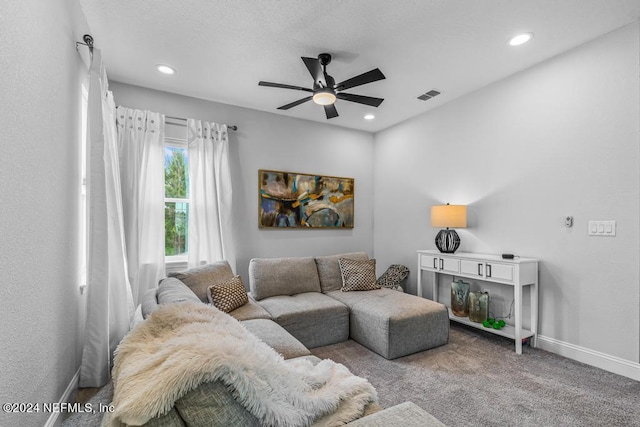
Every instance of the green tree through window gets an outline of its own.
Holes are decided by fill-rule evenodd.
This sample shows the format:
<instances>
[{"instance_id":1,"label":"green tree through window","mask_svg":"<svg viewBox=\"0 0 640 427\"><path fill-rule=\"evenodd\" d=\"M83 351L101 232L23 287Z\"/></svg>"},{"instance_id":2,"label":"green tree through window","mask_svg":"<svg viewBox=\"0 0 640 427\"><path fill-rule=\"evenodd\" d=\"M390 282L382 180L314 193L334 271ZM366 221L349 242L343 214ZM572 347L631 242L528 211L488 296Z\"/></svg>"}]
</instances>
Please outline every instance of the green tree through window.
<instances>
[{"instance_id":1,"label":"green tree through window","mask_svg":"<svg viewBox=\"0 0 640 427\"><path fill-rule=\"evenodd\" d=\"M165 256L172 256L184 254L188 251L188 210L189 206L188 183L188 158L186 148L167 145L165 148Z\"/></svg>"}]
</instances>

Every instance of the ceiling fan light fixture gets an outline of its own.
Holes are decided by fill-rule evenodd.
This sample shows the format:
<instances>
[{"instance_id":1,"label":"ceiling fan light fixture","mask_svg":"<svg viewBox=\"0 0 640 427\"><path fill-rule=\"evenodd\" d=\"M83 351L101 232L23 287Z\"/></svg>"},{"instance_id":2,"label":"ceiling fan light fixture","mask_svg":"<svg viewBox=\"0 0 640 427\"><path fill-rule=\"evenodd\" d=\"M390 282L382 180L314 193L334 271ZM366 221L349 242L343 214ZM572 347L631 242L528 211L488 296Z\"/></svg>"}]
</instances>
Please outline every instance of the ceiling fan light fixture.
<instances>
[{"instance_id":1,"label":"ceiling fan light fixture","mask_svg":"<svg viewBox=\"0 0 640 427\"><path fill-rule=\"evenodd\" d=\"M331 105L335 103L336 99L336 95L329 89L324 89L313 94L313 102L319 105Z\"/></svg>"}]
</instances>

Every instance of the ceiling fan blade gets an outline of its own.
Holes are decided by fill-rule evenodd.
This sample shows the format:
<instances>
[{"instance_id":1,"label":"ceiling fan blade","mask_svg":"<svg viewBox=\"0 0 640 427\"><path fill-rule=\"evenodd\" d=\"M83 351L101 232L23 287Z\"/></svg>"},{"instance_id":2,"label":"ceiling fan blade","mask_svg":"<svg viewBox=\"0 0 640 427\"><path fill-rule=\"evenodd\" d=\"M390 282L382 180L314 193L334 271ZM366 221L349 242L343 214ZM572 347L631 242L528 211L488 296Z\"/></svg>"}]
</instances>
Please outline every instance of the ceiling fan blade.
<instances>
[{"instance_id":1,"label":"ceiling fan blade","mask_svg":"<svg viewBox=\"0 0 640 427\"><path fill-rule=\"evenodd\" d=\"M310 100L314 97L310 96L309 96L293 102L289 104L283 105L285 106L278 107L278 109L283 110L287 110L291 108L301 104Z\"/></svg>"},{"instance_id":2,"label":"ceiling fan blade","mask_svg":"<svg viewBox=\"0 0 640 427\"><path fill-rule=\"evenodd\" d=\"M327 119L330 119L338 116L338 113L334 104L329 104L331 105L325 105L324 108L326 115Z\"/></svg>"},{"instance_id":3,"label":"ceiling fan blade","mask_svg":"<svg viewBox=\"0 0 640 427\"><path fill-rule=\"evenodd\" d=\"M366 84L380 80L385 79L384 74L377 68L370 71L354 77L344 81L336 85L335 89L340 91L348 89L354 87Z\"/></svg>"},{"instance_id":4,"label":"ceiling fan blade","mask_svg":"<svg viewBox=\"0 0 640 427\"><path fill-rule=\"evenodd\" d=\"M354 102L371 106L378 107L385 99L358 95L346 93L337 93L336 96L339 99Z\"/></svg>"},{"instance_id":5,"label":"ceiling fan blade","mask_svg":"<svg viewBox=\"0 0 640 427\"><path fill-rule=\"evenodd\" d=\"M326 81L325 79L323 70L319 60L317 58L301 57L306 66L314 80L314 87L316 84L322 87L327 87Z\"/></svg>"},{"instance_id":6,"label":"ceiling fan blade","mask_svg":"<svg viewBox=\"0 0 640 427\"><path fill-rule=\"evenodd\" d=\"M298 86L297 86L275 83L260 81L258 84L261 86L273 87L278 88L283 88L288 89L299 90L309 92L313 92L313 90L311 89Z\"/></svg>"}]
</instances>

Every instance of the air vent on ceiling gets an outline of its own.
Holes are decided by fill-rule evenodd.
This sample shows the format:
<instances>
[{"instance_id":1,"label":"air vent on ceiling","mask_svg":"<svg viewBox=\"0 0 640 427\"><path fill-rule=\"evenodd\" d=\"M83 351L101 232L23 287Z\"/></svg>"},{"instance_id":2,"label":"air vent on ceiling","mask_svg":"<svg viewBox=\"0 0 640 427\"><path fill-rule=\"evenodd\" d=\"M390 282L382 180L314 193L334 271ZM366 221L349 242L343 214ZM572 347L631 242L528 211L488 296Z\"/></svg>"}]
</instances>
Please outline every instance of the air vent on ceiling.
<instances>
[{"instance_id":1,"label":"air vent on ceiling","mask_svg":"<svg viewBox=\"0 0 640 427\"><path fill-rule=\"evenodd\" d=\"M434 89L435 90L431 90L417 97L417 99L424 101L426 101L442 93L438 91Z\"/></svg>"}]
</instances>

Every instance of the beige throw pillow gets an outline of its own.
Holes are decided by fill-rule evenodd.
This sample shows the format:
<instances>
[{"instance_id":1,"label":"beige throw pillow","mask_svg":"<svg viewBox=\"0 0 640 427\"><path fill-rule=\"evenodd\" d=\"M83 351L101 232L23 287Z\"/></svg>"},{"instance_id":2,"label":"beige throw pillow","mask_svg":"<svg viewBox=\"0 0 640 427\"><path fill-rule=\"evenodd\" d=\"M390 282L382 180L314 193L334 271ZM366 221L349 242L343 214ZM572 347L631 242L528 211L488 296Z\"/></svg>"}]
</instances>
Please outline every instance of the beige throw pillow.
<instances>
[{"instance_id":1,"label":"beige throw pillow","mask_svg":"<svg viewBox=\"0 0 640 427\"><path fill-rule=\"evenodd\" d=\"M380 289L376 279L375 264L375 259L363 260L356 260L345 258L339 258L339 264L343 281L341 291L360 291Z\"/></svg>"},{"instance_id":2,"label":"beige throw pillow","mask_svg":"<svg viewBox=\"0 0 640 427\"><path fill-rule=\"evenodd\" d=\"M211 286L208 289L207 296L210 303L223 312L228 313L245 304L248 302L248 295L240 276L236 276L231 279Z\"/></svg>"}]
</instances>

